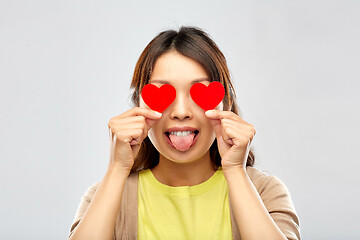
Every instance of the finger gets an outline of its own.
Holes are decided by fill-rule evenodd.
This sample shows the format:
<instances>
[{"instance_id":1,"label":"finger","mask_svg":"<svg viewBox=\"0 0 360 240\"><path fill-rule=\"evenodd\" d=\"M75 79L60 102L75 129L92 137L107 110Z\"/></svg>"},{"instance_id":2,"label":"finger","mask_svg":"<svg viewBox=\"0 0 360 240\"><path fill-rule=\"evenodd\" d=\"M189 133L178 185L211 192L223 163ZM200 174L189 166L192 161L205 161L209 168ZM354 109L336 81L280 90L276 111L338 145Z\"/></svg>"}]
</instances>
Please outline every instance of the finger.
<instances>
[{"instance_id":1,"label":"finger","mask_svg":"<svg viewBox=\"0 0 360 240\"><path fill-rule=\"evenodd\" d=\"M143 123L146 129L146 133L159 119L155 119L147 118L143 116L132 116L128 117L114 118L109 121L109 126L116 126L131 125L135 123Z\"/></svg>"},{"instance_id":2,"label":"finger","mask_svg":"<svg viewBox=\"0 0 360 240\"><path fill-rule=\"evenodd\" d=\"M145 121L141 121L143 122L135 122L118 131L118 132L120 131L123 133L127 133L131 131L133 131L136 133L140 132L138 137L135 138L137 139L132 139L130 142L130 145L135 145L141 143L146 136L148 135L148 131L149 127ZM136 137L132 135L133 138Z\"/></svg>"},{"instance_id":3,"label":"finger","mask_svg":"<svg viewBox=\"0 0 360 240\"><path fill-rule=\"evenodd\" d=\"M230 125L231 126L226 126L224 127L225 131L226 132L225 137L232 140L232 141L235 145L240 146L246 145L253 140L254 136L254 134L251 130L244 128L240 129Z\"/></svg>"},{"instance_id":4,"label":"finger","mask_svg":"<svg viewBox=\"0 0 360 240\"><path fill-rule=\"evenodd\" d=\"M142 116L129 116L131 117L127 117L117 118L111 119L111 123L117 125L123 125L135 123L139 123L144 122L144 121L146 117Z\"/></svg>"},{"instance_id":5,"label":"finger","mask_svg":"<svg viewBox=\"0 0 360 240\"><path fill-rule=\"evenodd\" d=\"M115 133L116 139L121 139L122 142L132 143L133 146L142 142L143 130L144 129L136 128L134 129L132 129L120 130Z\"/></svg>"},{"instance_id":6,"label":"finger","mask_svg":"<svg viewBox=\"0 0 360 240\"><path fill-rule=\"evenodd\" d=\"M235 120L227 118L222 118L221 120L223 124L226 124L228 126L233 126L234 128L241 129L245 129L243 130L254 132L255 135L255 128L250 124L244 121Z\"/></svg>"},{"instance_id":7,"label":"finger","mask_svg":"<svg viewBox=\"0 0 360 240\"><path fill-rule=\"evenodd\" d=\"M236 120L243 120L240 117L233 112L231 111L211 110L209 110L205 112L205 114L206 116L212 119L219 119L226 118Z\"/></svg>"},{"instance_id":8,"label":"finger","mask_svg":"<svg viewBox=\"0 0 360 240\"><path fill-rule=\"evenodd\" d=\"M140 123L144 123L145 125L145 131L148 132L152 127L159 119L156 119L148 118L144 116L133 116L135 117L130 117L126 118L126 122L129 123L136 123L134 122Z\"/></svg>"},{"instance_id":9,"label":"finger","mask_svg":"<svg viewBox=\"0 0 360 240\"><path fill-rule=\"evenodd\" d=\"M219 119L210 119L210 122L213 127L215 134L216 138L217 138L221 137L222 133L221 128L221 120Z\"/></svg>"},{"instance_id":10,"label":"finger","mask_svg":"<svg viewBox=\"0 0 360 240\"><path fill-rule=\"evenodd\" d=\"M163 114L156 111L149 109L142 108L138 107L136 107L127 111L120 115L118 115L122 117L139 116L143 116L147 118L155 119L159 119L162 115Z\"/></svg>"},{"instance_id":11,"label":"finger","mask_svg":"<svg viewBox=\"0 0 360 240\"><path fill-rule=\"evenodd\" d=\"M148 132L157 121L158 120L154 120L152 119L146 118L145 121L147 126L146 127L146 132Z\"/></svg>"},{"instance_id":12,"label":"finger","mask_svg":"<svg viewBox=\"0 0 360 240\"><path fill-rule=\"evenodd\" d=\"M231 145L235 145L234 144L232 140L234 137L233 133L230 130L229 132L230 128L230 127L225 124L224 121L221 121L221 135L225 142Z\"/></svg>"},{"instance_id":13,"label":"finger","mask_svg":"<svg viewBox=\"0 0 360 240\"><path fill-rule=\"evenodd\" d=\"M116 143L116 131L119 131L114 128L115 127L110 128L112 127L109 127L109 140L112 142Z\"/></svg>"},{"instance_id":14,"label":"finger","mask_svg":"<svg viewBox=\"0 0 360 240\"><path fill-rule=\"evenodd\" d=\"M108 136L109 142L112 142L113 138L111 127L108 127Z\"/></svg>"},{"instance_id":15,"label":"finger","mask_svg":"<svg viewBox=\"0 0 360 240\"><path fill-rule=\"evenodd\" d=\"M123 125L124 123L129 124L135 124L133 123L143 124L142 127L143 129L144 127L146 134L159 119L155 119L147 118L143 116L135 116L133 117L129 117L124 119L124 122L121 122Z\"/></svg>"},{"instance_id":16,"label":"finger","mask_svg":"<svg viewBox=\"0 0 360 240\"><path fill-rule=\"evenodd\" d=\"M235 121L231 119L222 119L222 122L226 122L227 125L234 129L234 133L238 131L239 132L244 135L249 137L252 140L254 137L256 133L255 127L251 124L250 123L244 122Z\"/></svg>"}]
</instances>

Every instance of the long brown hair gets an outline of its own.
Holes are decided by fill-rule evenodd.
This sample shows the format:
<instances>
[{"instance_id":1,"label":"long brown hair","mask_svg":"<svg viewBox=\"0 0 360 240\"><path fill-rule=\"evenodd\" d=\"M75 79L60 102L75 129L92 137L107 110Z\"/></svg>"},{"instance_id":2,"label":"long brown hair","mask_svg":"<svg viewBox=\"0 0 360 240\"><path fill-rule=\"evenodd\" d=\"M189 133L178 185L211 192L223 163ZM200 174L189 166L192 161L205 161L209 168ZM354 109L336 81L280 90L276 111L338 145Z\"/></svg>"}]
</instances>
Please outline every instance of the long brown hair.
<instances>
[{"instance_id":1,"label":"long brown hair","mask_svg":"<svg viewBox=\"0 0 360 240\"><path fill-rule=\"evenodd\" d=\"M202 64L208 75L211 81L218 81L223 84L225 91L225 96L223 100L224 109L229 109L233 112L238 115L238 108L236 102L236 95L232 84L230 80L230 76L226 60L224 56L215 43L202 29L195 27L188 27L182 26L179 31L171 30L163 31L156 36L145 48L141 54L136 64L130 88L134 90L131 97L134 107L139 105L141 90L149 81L153 66L159 56L171 50L175 50L183 55L188 57ZM131 172L135 172L155 167L159 162L159 153L153 145L147 136L142 143ZM216 138L209 149L211 160L215 170L221 165L221 158L218 150ZM246 164L246 166L254 166L255 158L251 147Z\"/></svg>"}]
</instances>

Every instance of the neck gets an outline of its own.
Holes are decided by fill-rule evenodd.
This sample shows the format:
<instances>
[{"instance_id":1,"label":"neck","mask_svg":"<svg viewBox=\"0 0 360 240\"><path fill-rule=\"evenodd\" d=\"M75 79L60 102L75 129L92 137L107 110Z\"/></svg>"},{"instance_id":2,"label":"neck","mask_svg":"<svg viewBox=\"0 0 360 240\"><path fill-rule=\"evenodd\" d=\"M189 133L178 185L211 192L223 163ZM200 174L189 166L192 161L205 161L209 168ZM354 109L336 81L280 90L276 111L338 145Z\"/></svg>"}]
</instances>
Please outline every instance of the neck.
<instances>
[{"instance_id":1,"label":"neck","mask_svg":"<svg viewBox=\"0 0 360 240\"><path fill-rule=\"evenodd\" d=\"M191 186L199 184L206 181L217 171L213 167L210 156L208 151L203 157L195 161L188 163L177 163L167 159L160 154L159 164L153 168L151 170L156 179L160 182L166 185L175 187L182 186Z\"/></svg>"}]
</instances>

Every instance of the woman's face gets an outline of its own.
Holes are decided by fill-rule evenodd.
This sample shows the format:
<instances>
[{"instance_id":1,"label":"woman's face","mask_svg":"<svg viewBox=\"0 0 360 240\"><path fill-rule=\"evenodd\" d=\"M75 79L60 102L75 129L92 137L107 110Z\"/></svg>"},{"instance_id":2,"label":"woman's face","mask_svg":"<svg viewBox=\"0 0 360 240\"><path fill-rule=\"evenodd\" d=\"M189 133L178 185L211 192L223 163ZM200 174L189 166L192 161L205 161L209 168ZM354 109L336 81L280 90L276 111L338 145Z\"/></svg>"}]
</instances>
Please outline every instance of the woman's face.
<instances>
[{"instance_id":1,"label":"woman's face","mask_svg":"<svg viewBox=\"0 0 360 240\"><path fill-rule=\"evenodd\" d=\"M196 104L192 99L190 95L190 88L195 82L200 82L206 85L210 84L209 78L204 68L197 62L181 54L174 50L172 50L161 55L156 61L151 74L149 82L159 87L165 84L171 84L176 90L176 98L172 104L164 111L162 116L153 126L148 132L148 136L151 141L160 154L160 158L164 157L169 160L178 163L187 163L202 159L207 153L215 138L215 134L210 121L204 114L205 111ZM176 127L189 127L196 131L186 136L181 136L189 133L184 131L177 131L179 133L171 134L167 129ZM140 107L147 108L142 98L140 98ZM215 109L219 110L223 110L223 105L221 102Z\"/></svg>"}]
</instances>

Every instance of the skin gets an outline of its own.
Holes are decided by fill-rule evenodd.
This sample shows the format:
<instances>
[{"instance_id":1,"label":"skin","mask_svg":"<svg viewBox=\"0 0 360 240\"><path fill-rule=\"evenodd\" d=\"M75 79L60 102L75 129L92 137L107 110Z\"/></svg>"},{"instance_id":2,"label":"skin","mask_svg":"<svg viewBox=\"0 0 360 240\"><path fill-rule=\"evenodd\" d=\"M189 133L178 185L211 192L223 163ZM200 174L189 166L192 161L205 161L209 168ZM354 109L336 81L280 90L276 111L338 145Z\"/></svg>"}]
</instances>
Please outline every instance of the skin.
<instances>
[{"instance_id":1,"label":"skin","mask_svg":"<svg viewBox=\"0 0 360 240\"><path fill-rule=\"evenodd\" d=\"M162 117L154 123L148 133L149 138L160 154L159 164L151 170L159 182L170 186L192 186L203 182L210 178L215 172L210 159L209 149L216 136L210 119L204 113L205 111L201 108L191 99L190 90L194 80L200 81L206 85L210 84L209 78L204 68L197 62L175 51L169 51L158 58L154 66L149 82L159 87L165 83L157 80L165 81L175 87L176 91L176 98L172 104L162 113ZM166 141L164 134L165 129L176 126L192 126L200 131L199 137L197 143L187 151L182 151L172 148ZM141 97L139 107L149 109ZM223 110L223 105L221 102L215 109L219 110Z\"/></svg>"}]
</instances>

